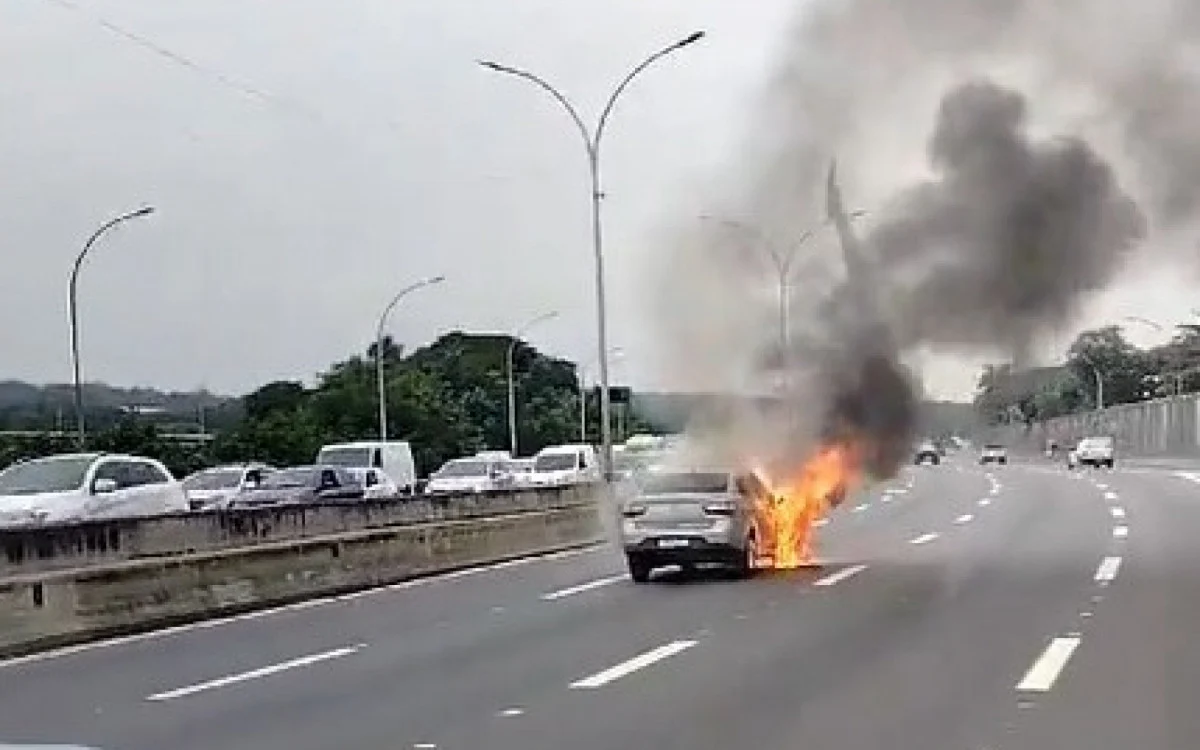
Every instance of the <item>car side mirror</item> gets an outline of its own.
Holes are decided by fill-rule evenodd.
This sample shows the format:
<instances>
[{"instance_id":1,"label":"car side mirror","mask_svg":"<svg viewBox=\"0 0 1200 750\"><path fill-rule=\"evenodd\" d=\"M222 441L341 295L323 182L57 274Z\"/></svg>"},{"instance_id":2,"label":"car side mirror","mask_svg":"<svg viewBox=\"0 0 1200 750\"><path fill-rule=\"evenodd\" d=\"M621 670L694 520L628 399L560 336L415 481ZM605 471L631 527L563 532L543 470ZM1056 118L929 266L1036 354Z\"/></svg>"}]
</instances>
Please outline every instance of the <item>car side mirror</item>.
<instances>
[{"instance_id":1,"label":"car side mirror","mask_svg":"<svg viewBox=\"0 0 1200 750\"><path fill-rule=\"evenodd\" d=\"M98 495L114 493L118 488L117 482L110 478L96 478L92 485L92 493Z\"/></svg>"}]
</instances>

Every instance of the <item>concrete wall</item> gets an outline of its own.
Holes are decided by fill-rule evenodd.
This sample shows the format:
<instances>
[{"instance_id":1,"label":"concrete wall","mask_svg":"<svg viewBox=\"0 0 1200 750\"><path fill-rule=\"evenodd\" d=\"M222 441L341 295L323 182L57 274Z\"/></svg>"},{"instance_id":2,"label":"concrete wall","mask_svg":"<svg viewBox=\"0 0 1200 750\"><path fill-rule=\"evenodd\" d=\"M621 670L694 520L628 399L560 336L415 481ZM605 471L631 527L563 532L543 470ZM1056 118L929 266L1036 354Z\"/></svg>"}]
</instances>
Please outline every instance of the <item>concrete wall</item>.
<instances>
[{"instance_id":1,"label":"concrete wall","mask_svg":"<svg viewBox=\"0 0 1200 750\"><path fill-rule=\"evenodd\" d=\"M527 490L413 499L362 501L195 513L136 519L124 519L15 530L0 529L0 578L28 572L73 568L133 559L236 548L272 541L292 540L343 532L485 516L542 511L578 501L592 491L585 487L553 487Z\"/></svg>"},{"instance_id":2,"label":"concrete wall","mask_svg":"<svg viewBox=\"0 0 1200 750\"><path fill-rule=\"evenodd\" d=\"M1119 455L1133 456L1200 457L1200 396L1188 395L1116 406L1103 410L1070 415L1034 425L1029 430L1014 428L1007 435L1010 444L1040 450L1048 439L1055 439L1062 445L1067 445L1087 435L1106 434L1115 438Z\"/></svg>"},{"instance_id":3,"label":"concrete wall","mask_svg":"<svg viewBox=\"0 0 1200 750\"><path fill-rule=\"evenodd\" d=\"M381 585L439 571L586 545L602 539L598 497L575 497L556 503L554 508L478 518L349 531L307 537L266 541L250 546L190 553L151 559L133 559L66 570L45 570L0 578L0 656L24 653L62 644L108 636L314 597Z\"/></svg>"}]
</instances>

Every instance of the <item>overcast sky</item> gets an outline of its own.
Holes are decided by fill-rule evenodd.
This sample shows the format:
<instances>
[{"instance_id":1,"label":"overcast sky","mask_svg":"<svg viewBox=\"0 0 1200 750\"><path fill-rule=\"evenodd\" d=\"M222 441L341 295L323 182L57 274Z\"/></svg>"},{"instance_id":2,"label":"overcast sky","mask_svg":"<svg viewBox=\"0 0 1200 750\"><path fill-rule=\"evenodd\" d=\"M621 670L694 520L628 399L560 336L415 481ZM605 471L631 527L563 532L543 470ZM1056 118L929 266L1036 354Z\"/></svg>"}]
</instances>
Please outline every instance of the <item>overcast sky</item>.
<instances>
[{"instance_id":1,"label":"overcast sky","mask_svg":"<svg viewBox=\"0 0 1200 750\"><path fill-rule=\"evenodd\" d=\"M623 98L606 137L604 157L611 341L627 353L615 374L643 387L665 387L645 322L643 274L668 197L699 190L732 157L771 72L781 38L801 4L794 0L606 0L602 2L450 0L98 0L77 5L51 0L0 0L0 258L0 375L40 382L70 380L65 286L73 256L98 223L148 202L159 211L107 235L90 259L79 284L85 377L117 384L243 392L273 378L306 378L369 343L380 310L396 290L421 277L445 273L448 282L410 297L396 312L388 330L411 348L449 330L510 331L547 310L561 314L529 334L538 348L579 361L593 358L595 322L586 170L578 135L552 101L525 83L481 70L473 60L488 57L537 71L561 87L591 119L623 72L648 52L700 28L710 35L647 73ZM1131 285L1098 304L1091 319L1136 314L1168 322L1188 314L1186 292L1159 278L1151 300L1146 286ZM937 395L963 397L969 392L977 364L940 360L925 367L927 386ZM1129 330L1142 343L1162 336L1149 330Z\"/></svg>"}]
</instances>

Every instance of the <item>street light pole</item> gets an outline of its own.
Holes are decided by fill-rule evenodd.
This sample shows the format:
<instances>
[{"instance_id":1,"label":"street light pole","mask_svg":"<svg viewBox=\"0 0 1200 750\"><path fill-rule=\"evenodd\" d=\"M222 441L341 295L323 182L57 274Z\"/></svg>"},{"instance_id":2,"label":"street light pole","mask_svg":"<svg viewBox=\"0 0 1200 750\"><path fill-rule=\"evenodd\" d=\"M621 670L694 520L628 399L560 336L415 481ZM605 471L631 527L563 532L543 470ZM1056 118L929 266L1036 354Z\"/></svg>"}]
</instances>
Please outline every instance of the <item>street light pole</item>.
<instances>
[{"instance_id":1,"label":"street light pole","mask_svg":"<svg viewBox=\"0 0 1200 750\"><path fill-rule=\"evenodd\" d=\"M416 282L400 290L389 302L379 316L375 339L375 357L377 388L379 441L387 442L388 434L385 370L383 346L384 330L389 315L402 299L409 294L421 288L441 283L446 279L440 275Z\"/></svg>"},{"instance_id":2,"label":"street light pole","mask_svg":"<svg viewBox=\"0 0 1200 750\"><path fill-rule=\"evenodd\" d=\"M582 365L578 368L580 417L580 443L586 443L587 425L586 396L586 390L585 376L588 366L594 361L594 357L587 365ZM619 347L614 347L609 350L610 357L619 358L623 356L624 350Z\"/></svg>"},{"instance_id":3,"label":"street light pole","mask_svg":"<svg viewBox=\"0 0 1200 750\"><path fill-rule=\"evenodd\" d=\"M69 281L69 297L68 304L73 380L73 394L76 428L76 441L78 450L84 450L86 438L81 370L77 294L78 278L83 262L98 239L110 230L129 220L150 215L155 209L151 206L144 206L137 209L118 216L101 225L88 239L74 261Z\"/></svg>"},{"instance_id":4,"label":"street light pole","mask_svg":"<svg viewBox=\"0 0 1200 750\"><path fill-rule=\"evenodd\" d=\"M580 133L585 148L590 179L591 213L597 317L597 347L600 381L601 441L601 470L607 480L612 477L612 452L611 411L607 354L607 327L601 208L603 195L600 168L600 146L605 127L619 97L638 75L660 59L703 38L706 33L698 31L655 52L636 65L616 86L602 110L594 130L589 129L575 108L563 94L545 80L530 72L491 61L479 61L479 64L491 70L525 79L548 93L566 112Z\"/></svg>"},{"instance_id":5,"label":"street light pole","mask_svg":"<svg viewBox=\"0 0 1200 750\"><path fill-rule=\"evenodd\" d=\"M514 458L518 458L518 437L516 407L514 365L514 355L516 346L526 332L531 328L543 322L557 317L559 313L552 311L533 318L523 325L511 339L508 346L506 360L507 382L507 400L508 422L510 437L510 455Z\"/></svg>"},{"instance_id":6,"label":"street light pole","mask_svg":"<svg viewBox=\"0 0 1200 750\"><path fill-rule=\"evenodd\" d=\"M703 215L700 220L713 221L725 227L749 236L760 249L767 255L777 275L778 283L778 329L780 353L780 366L786 377L790 372L790 363L791 341L789 323L791 275L797 252L818 232L831 224L833 220L827 219L806 230L792 243L785 248L780 247L770 240L764 232L749 223ZM857 210L849 214L850 218L856 219L866 215L865 210Z\"/></svg>"}]
</instances>

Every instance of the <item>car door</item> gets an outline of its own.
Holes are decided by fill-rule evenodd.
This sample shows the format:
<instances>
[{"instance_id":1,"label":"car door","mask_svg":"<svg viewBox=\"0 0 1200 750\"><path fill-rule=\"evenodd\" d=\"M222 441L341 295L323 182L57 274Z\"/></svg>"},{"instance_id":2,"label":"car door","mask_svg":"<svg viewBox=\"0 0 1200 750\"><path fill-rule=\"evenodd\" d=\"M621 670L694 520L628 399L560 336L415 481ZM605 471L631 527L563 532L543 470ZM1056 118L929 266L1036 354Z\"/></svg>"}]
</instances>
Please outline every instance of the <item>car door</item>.
<instances>
[{"instance_id":1,"label":"car door","mask_svg":"<svg viewBox=\"0 0 1200 750\"><path fill-rule=\"evenodd\" d=\"M155 461L138 459L130 462L140 492L143 507L138 514L157 514L174 512L186 509L186 499L181 489L164 467Z\"/></svg>"},{"instance_id":2,"label":"car door","mask_svg":"<svg viewBox=\"0 0 1200 750\"><path fill-rule=\"evenodd\" d=\"M161 506L154 508L154 488L145 486L145 476L132 461L115 458L105 460L96 469L91 490L92 494L87 516L94 518L111 518L153 514L161 512ZM97 480L110 480L115 488L110 492L96 493L95 489Z\"/></svg>"}]
</instances>

